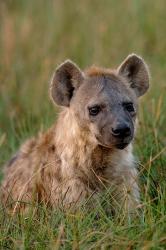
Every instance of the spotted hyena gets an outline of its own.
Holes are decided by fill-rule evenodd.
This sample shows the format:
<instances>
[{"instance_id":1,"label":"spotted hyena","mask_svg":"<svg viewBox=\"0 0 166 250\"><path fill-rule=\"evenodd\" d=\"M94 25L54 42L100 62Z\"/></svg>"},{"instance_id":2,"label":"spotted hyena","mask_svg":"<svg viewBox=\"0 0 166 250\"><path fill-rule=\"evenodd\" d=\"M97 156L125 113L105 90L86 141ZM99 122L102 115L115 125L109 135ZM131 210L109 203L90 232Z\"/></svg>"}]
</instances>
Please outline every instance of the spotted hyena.
<instances>
[{"instance_id":1,"label":"spotted hyena","mask_svg":"<svg viewBox=\"0 0 166 250\"><path fill-rule=\"evenodd\" d=\"M77 65L68 59L57 68L52 78L50 88L50 94L53 101L63 108L55 124L46 132L26 141L20 148L16 155L6 164L3 182L1 188L1 200L5 206L9 206L15 211L19 208L25 208L27 203L38 202L43 202L51 206L55 207L62 203L65 207L74 204L78 204L86 199L87 197L99 194L106 188L112 187L112 195L118 204L128 211L133 211L139 204L139 194L137 170L134 161L132 150L132 142L135 134L136 126L136 119L138 108L138 98L144 94L148 89L149 85L149 75L147 66L141 57L131 53L116 70L95 67L91 67L85 71L81 71Z\"/></svg>"}]
</instances>

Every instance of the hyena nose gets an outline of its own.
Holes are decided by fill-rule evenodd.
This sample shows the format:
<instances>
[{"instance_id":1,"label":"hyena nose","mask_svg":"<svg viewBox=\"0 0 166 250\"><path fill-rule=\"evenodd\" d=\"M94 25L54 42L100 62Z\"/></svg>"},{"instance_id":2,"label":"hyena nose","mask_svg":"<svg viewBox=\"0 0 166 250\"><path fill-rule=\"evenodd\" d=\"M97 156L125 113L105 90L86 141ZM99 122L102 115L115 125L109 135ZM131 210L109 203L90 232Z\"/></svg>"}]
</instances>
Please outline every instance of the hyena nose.
<instances>
[{"instance_id":1,"label":"hyena nose","mask_svg":"<svg viewBox=\"0 0 166 250\"><path fill-rule=\"evenodd\" d=\"M114 128L112 128L112 132L113 136L119 138L123 138L131 135L131 131L130 127L126 124L120 124L118 127Z\"/></svg>"}]
</instances>

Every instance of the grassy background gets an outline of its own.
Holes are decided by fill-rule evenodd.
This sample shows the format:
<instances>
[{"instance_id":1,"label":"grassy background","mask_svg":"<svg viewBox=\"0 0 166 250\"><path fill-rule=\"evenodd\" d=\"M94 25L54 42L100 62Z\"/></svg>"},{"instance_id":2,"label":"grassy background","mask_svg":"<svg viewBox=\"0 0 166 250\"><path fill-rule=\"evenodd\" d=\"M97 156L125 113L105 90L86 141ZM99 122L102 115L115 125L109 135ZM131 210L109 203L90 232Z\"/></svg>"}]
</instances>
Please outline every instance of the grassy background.
<instances>
[{"instance_id":1,"label":"grassy background","mask_svg":"<svg viewBox=\"0 0 166 250\"><path fill-rule=\"evenodd\" d=\"M140 176L142 199L142 215L133 221L124 222L122 218L116 219L107 214L107 194L99 200L99 204L93 212L82 208L74 216L71 212L66 213L59 211L49 211L42 207L38 213L34 212L26 218L20 215L13 217L6 216L4 211L0 211L0 249L129 249L140 249L144 250L153 249L165 249L166 245L166 130L166 52L166 35L165 31L166 23L165 13L166 5L164 0L157 1L153 0L127 0L123 1L107 0L103 1L97 0L72 1L64 0L47 1L41 0L1 0L0 5L0 166L4 163L26 138L50 126L56 117L56 112L48 97L48 83L55 67L65 59L70 58L84 68L94 63L98 65L109 67L116 66L130 53L134 52L143 56L150 67L151 75L151 88L148 94L141 100L140 111L140 126L135 145L135 151L140 160Z\"/></svg>"}]
</instances>

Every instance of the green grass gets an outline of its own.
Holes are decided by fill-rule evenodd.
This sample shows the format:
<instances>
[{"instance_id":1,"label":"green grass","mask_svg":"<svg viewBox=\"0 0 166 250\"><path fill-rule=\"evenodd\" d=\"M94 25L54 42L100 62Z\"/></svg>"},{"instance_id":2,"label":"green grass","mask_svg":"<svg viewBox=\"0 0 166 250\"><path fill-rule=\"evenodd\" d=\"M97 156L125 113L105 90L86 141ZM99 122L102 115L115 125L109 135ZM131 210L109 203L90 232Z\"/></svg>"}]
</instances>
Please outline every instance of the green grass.
<instances>
[{"instance_id":1,"label":"green grass","mask_svg":"<svg viewBox=\"0 0 166 250\"><path fill-rule=\"evenodd\" d=\"M108 0L102 1L98 0L70 1L66 0L44 1L7 0L0 2L0 165L2 166L18 148L24 140L38 131L48 128L56 118L57 113L50 101L48 95L48 83L55 67L65 59L70 58L84 68L94 63L98 65L109 67L118 65L129 53L134 52L143 56L149 65L152 77L150 92L141 100L139 117L140 123L135 144L135 152L140 162L139 166L142 206L142 212L139 217L131 221L125 221L121 218L112 218L108 211L109 206L107 194L100 198L95 209L89 210L83 207L75 214L58 210L52 211L39 206L38 211L33 211L26 217L20 214L13 217L7 216L4 210L0 210L0 249L121 249L139 249L146 250L150 249L157 250L166 249L166 110L166 58L165 54L166 48L166 36L165 31L166 23L165 12L166 4L164 0L157 1L153 0L132 0L122 1Z\"/></svg>"}]
</instances>

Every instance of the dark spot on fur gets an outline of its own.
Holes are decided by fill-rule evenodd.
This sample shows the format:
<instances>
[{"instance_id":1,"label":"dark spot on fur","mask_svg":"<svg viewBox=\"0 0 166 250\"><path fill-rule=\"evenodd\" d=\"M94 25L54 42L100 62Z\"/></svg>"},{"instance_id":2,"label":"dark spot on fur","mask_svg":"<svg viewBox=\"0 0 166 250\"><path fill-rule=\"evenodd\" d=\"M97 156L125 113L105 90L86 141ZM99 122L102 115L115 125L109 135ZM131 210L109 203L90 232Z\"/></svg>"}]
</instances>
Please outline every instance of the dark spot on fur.
<instances>
[{"instance_id":1,"label":"dark spot on fur","mask_svg":"<svg viewBox=\"0 0 166 250\"><path fill-rule=\"evenodd\" d=\"M50 151L48 152L55 152L55 145L51 145L48 150Z\"/></svg>"}]
</instances>

